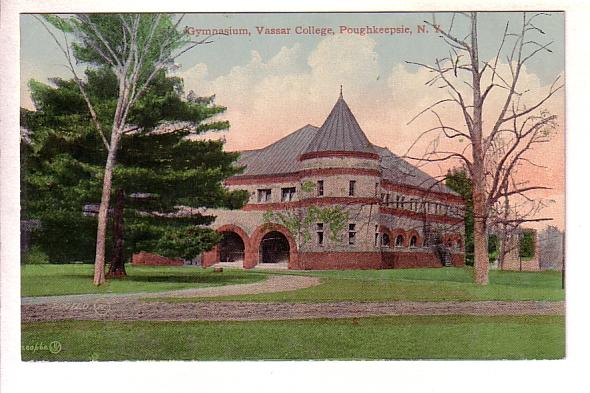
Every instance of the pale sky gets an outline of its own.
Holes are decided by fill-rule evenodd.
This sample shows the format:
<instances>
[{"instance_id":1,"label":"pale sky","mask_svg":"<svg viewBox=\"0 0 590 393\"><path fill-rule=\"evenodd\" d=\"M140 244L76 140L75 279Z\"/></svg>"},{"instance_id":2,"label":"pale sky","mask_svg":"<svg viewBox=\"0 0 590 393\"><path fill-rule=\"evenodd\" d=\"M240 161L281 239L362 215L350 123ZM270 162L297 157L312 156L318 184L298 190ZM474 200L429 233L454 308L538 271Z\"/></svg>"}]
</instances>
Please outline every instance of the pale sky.
<instances>
[{"instance_id":1,"label":"pale sky","mask_svg":"<svg viewBox=\"0 0 590 393\"><path fill-rule=\"evenodd\" d=\"M263 147L307 124L320 126L334 104L342 83L345 98L366 134L373 143L390 148L394 153L403 154L421 131L431 123L432 119L406 125L411 118L434 101L441 93L439 89L423 86L429 77L427 72L405 62L410 61L432 64L434 58L448 56L448 48L435 33L417 33L416 27L432 20L432 13L284 13L280 14L187 14L182 25L197 29L214 28L246 28L251 35L217 36L212 44L200 46L178 59L177 63L181 66L177 74L184 78L186 91L192 90L201 95L216 94L216 103L229 108L222 118L230 120L231 128L225 135L228 150L243 150ZM32 108L26 83L31 77L46 83L49 77L71 77L62 54L38 21L24 14L21 18L21 106ZM560 127L552 142L531 153L531 159L539 158L548 169L535 168L522 173L524 177L554 189L541 195L556 201L542 215L555 217L553 224L564 227L564 94L558 94L547 105L547 109L558 115ZM552 53L541 55L524 69L523 80L542 94L556 77L564 72L564 13L554 13L550 16L538 18L536 26L544 32L543 42L552 41ZM507 21L516 29L522 17L522 13L482 13L479 20L479 40L481 59L494 57ZM409 27L412 34L375 35L340 34L340 27ZM305 28L333 28L335 35L295 34L298 26ZM257 28L290 28L289 35L260 35ZM455 30L460 36L466 20L458 15L455 20ZM450 14L435 14L436 22L448 26ZM445 166L422 168L435 175L447 171ZM500 59L500 63L507 70L506 59Z\"/></svg>"}]
</instances>

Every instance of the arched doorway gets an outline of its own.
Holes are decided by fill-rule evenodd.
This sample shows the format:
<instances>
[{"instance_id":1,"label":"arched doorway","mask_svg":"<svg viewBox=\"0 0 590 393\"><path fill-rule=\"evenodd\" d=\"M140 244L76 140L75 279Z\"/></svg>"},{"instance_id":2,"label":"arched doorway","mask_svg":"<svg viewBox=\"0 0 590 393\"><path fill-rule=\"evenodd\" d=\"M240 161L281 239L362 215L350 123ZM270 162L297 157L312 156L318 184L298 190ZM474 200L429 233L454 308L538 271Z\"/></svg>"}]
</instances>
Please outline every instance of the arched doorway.
<instances>
[{"instance_id":1,"label":"arched doorway","mask_svg":"<svg viewBox=\"0 0 590 393\"><path fill-rule=\"evenodd\" d=\"M222 238L219 244L219 262L235 262L244 260L245 249L245 245L243 240L240 235L232 231L222 232Z\"/></svg>"},{"instance_id":2,"label":"arched doorway","mask_svg":"<svg viewBox=\"0 0 590 393\"><path fill-rule=\"evenodd\" d=\"M288 263L289 261L290 247L289 242L285 235L277 231L271 231L262 237L260 244L260 263Z\"/></svg>"}]
</instances>

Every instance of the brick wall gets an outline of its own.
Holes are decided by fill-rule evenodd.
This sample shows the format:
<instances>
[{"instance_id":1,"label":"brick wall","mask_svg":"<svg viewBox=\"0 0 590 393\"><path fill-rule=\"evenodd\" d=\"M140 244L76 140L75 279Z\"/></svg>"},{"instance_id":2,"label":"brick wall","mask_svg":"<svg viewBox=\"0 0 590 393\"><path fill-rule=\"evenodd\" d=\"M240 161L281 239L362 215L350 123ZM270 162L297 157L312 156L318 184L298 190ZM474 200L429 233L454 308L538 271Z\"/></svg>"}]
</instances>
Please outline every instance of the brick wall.
<instances>
[{"instance_id":1,"label":"brick wall","mask_svg":"<svg viewBox=\"0 0 590 393\"><path fill-rule=\"evenodd\" d=\"M175 259L167 258L154 254L145 252L141 252L136 254L133 254L132 259L132 265L157 266L180 266L184 265L184 261L181 259Z\"/></svg>"},{"instance_id":2,"label":"brick wall","mask_svg":"<svg viewBox=\"0 0 590 393\"><path fill-rule=\"evenodd\" d=\"M303 252L299 254L298 262L294 268L300 270L331 270L354 269L378 269L383 268L382 255L378 252Z\"/></svg>"}]
</instances>

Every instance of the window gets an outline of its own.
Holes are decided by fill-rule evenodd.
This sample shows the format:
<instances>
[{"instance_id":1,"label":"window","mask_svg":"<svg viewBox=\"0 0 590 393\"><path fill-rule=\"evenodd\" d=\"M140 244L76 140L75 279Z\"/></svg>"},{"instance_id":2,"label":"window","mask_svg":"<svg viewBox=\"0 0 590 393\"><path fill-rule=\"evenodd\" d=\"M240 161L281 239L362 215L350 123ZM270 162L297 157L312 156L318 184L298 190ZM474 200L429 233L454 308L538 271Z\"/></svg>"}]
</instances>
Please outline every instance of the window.
<instances>
[{"instance_id":1,"label":"window","mask_svg":"<svg viewBox=\"0 0 590 393\"><path fill-rule=\"evenodd\" d=\"M382 203L386 204L386 195L388 194L384 193L381 193L381 199Z\"/></svg>"},{"instance_id":2,"label":"window","mask_svg":"<svg viewBox=\"0 0 590 393\"><path fill-rule=\"evenodd\" d=\"M378 194L379 188L379 183L375 183L375 196L379 195Z\"/></svg>"},{"instance_id":3,"label":"window","mask_svg":"<svg viewBox=\"0 0 590 393\"><path fill-rule=\"evenodd\" d=\"M270 202L271 200L272 189L259 189L258 192L258 202Z\"/></svg>"},{"instance_id":4,"label":"window","mask_svg":"<svg viewBox=\"0 0 590 393\"><path fill-rule=\"evenodd\" d=\"M404 240L403 235L398 235L396 238L395 242L395 246L398 247L402 247L403 245Z\"/></svg>"},{"instance_id":5,"label":"window","mask_svg":"<svg viewBox=\"0 0 590 393\"><path fill-rule=\"evenodd\" d=\"M382 240L382 246L385 247L389 247L390 245L390 238L388 234L387 233L383 233L381 236Z\"/></svg>"},{"instance_id":6,"label":"window","mask_svg":"<svg viewBox=\"0 0 590 393\"><path fill-rule=\"evenodd\" d=\"M417 238L416 236L412 236L410 240L410 247L416 247L417 245Z\"/></svg>"},{"instance_id":7,"label":"window","mask_svg":"<svg viewBox=\"0 0 590 393\"><path fill-rule=\"evenodd\" d=\"M356 240L356 224L349 224L348 237L348 244L350 245L354 245Z\"/></svg>"},{"instance_id":8,"label":"window","mask_svg":"<svg viewBox=\"0 0 590 393\"><path fill-rule=\"evenodd\" d=\"M349 196L353 196L355 195L355 191L356 181L354 180L350 180L349 183Z\"/></svg>"},{"instance_id":9,"label":"window","mask_svg":"<svg viewBox=\"0 0 590 393\"><path fill-rule=\"evenodd\" d=\"M396 195L396 200L395 207L398 208L400 207L400 195Z\"/></svg>"},{"instance_id":10,"label":"window","mask_svg":"<svg viewBox=\"0 0 590 393\"><path fill-rule=\"evenodd\" d=\"M390 193L386 193L385 198L385 205L388 205L389 203L390 197Z\"/></svg>"},{"instance_id":11,"label":"window","mask_svg":"<svg viewBox=\"0 0 590 393\"><path fill-rule=\"evenodd\" d=\"M400 200L401 202L401 208L404 209L406 208L405 201L405 197L403 196L402 195Z\"/></svg>"},{"instance_id":12,"label":"window","mask_svg":"<svg viewBox=\"0 0 590 393\"><path fill-rule=\"evenodd\" d=\"M379 235L380 237L379 230L379 226L377 225L375 225L375 233L374 246L377 247L379 246Z\"/></svg>"},{"instance_id":13,"label":"window","mask_svg":"<svg viewBox=\"0 0 590 393\"><path fill-rule=\"evenodd\" d=\"M288 188L282 188L281 201L284 202L289 202L293 200L295 196L296 188L294 187L290 187Z\"/></svg>"},{"instance_id":14,"label":"window","mask_svg":"<svg viewBox=\"0 0 590 393\"><path fill-rule=\"evenodd\" d=\"M323 246L324 244L324 228L323 223L317 223L316 226L317 243L319 246Z\"/></svg>"},{"instance_id":15,"label":"window","mask_svg":"<svg viewBox=\"0 0 590 393\"><path fill-rule=\"evenodd\" d=\"M323 196L324 194L324 181L322 180L318 180L317 183L317 196Z\"/></svg>"}]
</instances>

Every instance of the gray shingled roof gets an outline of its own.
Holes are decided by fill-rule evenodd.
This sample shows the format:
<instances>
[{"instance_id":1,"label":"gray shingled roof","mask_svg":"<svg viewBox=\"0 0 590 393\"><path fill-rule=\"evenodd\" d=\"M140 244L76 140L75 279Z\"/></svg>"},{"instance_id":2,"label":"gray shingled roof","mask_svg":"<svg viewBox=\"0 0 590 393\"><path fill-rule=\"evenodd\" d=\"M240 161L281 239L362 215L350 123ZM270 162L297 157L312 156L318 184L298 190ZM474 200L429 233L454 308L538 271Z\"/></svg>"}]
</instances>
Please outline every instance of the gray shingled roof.
<instances>
[{"instance_id":1,"label":"gray shingled roof","mask_svg":"<svg viewBox=\"0 0 590 393\"><path fill-rule=\"evenodd\" d=\"M242 153L237 164L240 166L247 166L242 175L253 176L259 175L282 174L296 172L303 168L302 167L299 157L308 145L317 131L317 127L307 125L302 128L286 136L274 143L264 148L257 150L252 150Z\"/></svg>"},{"instance_id":2,"label":"gray shingled roof","mask_svg":"<svg viewBox=\"0 0 590 393\"><path fill-rule=\"evenodd\" d=\"M453 191L440 182L418 168L404 160L388 149L384 147L374 146L380 157L380 162L383 178L396 183L408 185L433 191L453 194L458 195Z\"/></svg>"},{"instance_id":3,"label":"gray shingled roof","mask_svg":"<svg viewBox=\"0 0 590 393\"><path fill-rule=\"evenodd\" d=\"M376 153L371 144L359 125L353 114L341 95L327 118L303 153L308 153L326 151L348 151Z\"/></svg>"},{"instance_id":4,"label":"gray shingled roof","mask_svg":"<svg viewBox=\"0 0 590 393\"><path fill-rule=\"evenodd\" d=\"M241 176L279 175L297 172L303 168L299 156L313 140L318 128L311 125L307 125L272 144L262 149L242 152L238 161L238 165L246 167ZM413 186L440 192L457 194L441 183L437 183L435 179L393 153L388 148L371 145L375 152L380 156L382 175L384 179L397 183Z\"/></svg>"},{"instance_id":5,"label":"gray shingled roof","mask_svg":"<svg viewBox=\"0 0 590 393\"><path fill-rule=\"evenodd\" d=\"M304 168L299 158L301 154L322 151L355 151L375 153L379 155L383 178L393 182L456 195L453 191L432 177L393 153L389 149L372 144L361 129L344 99L341 95L329 116L320 128L311 125L307 125L264 148L242 152L237 164L246 167L243 173L235 177L246 176L277 175L297 172Z\"/></svg>"}]
</instances>

